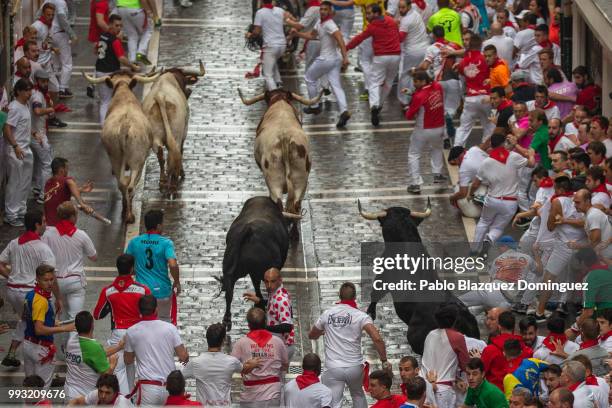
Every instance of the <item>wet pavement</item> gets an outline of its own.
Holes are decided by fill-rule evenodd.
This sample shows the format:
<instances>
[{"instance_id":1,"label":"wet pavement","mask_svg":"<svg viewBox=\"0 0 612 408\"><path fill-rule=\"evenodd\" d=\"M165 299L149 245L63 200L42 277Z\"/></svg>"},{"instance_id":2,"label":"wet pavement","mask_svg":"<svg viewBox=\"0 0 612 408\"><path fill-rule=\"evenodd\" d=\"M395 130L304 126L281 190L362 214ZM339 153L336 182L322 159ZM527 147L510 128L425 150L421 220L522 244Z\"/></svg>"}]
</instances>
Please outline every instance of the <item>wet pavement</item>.
<instances>
[{"instance_id":1,"label":"wet pavement","mask_svg":"<svg viewBox=\"0 0 612 408\"><path fill-rule=\"evenodd\" d=\"M221 275L226 232L248 197L267 194L265 183L253 157L255 129L265 108L263 102L247 107L242 104L237 93L238 86L249 96L263 91L263 79L246 80L243 75L254 67L258 55L244 48L244 32L250 22L250 1L230 0L221 3L210 0L195 0L192 9L181 9L176 2L165 0L163 7L163 26L160 31L158 67L196 65L199 58L205 63L207 74L194 87L190 99L191 114L183 161L186 178L177 196L169 201L158 190L159 170L156 158L151 154L135 204L144 212L153 208L165 209L165 234L174 240L181 269L183 292L179 298L179 329L191 356L206 350L204 334L210 324L221 321L225 307L223 296L215 298L220 289L213 277ZM363 88L360 73L354 71L357 53L350 53L352 65L342 79L353 116L344 132L334 128L338 116L333 98L327 98L322 115L303 117L304 127L310 137L312 165L307 195L303 203L306 213L300 225L300 239L292 243L283 276L294 303L297 351L290 372L295 373L304 353L314 351L323 354L322 343L309 341L306 334L321 312L335 303L340 283L349 280L357 283L360 277L360 242L382 240L379 223L365 220L357 212L357 197L370 210L399 205L422 211L428 195L432 198L433 215L420 226L421 235L426 242L466 241L466 229L457 212L447 201L452 189L450 183L434 186L427 153L422 156L422 169L425 185L421 196L407 194L407 154L413 122L406 121L395 98L390 98L382 111L382 126L375 129L370 125L368 104L358 98ZM100 141L96 101L85 97L86 82L79 74L80 69L91 71L93 56L90 44L85 41L87 25L85 0L81 0L76 28L81 40L76 50L72 88L75 97L67 102L74 111L61 117L70 124L69 128L51 131L50 138L57 155L67 158L71 164L71 173L79 182L94 181L96 189L86 197L99 212L114 221L110 228L82 215L77 224L92 237L100 256L96 263L88 263L87 308L91 310L102 287L109 284L114 276L114 260L125 245L125 237L138 232L139 224L126 229L120 222L121 202L106 154ZM412 351L405 341L405 328L386 301L379 305L377 325L383 333L392 363ZM252 288L249 279L238 281L232 308L233 329L229 334L232 342L246 333L245 313L250 305L239 298L241 293ZM306 95L302 66L283 69L285 87ZM5 386L19 384L23 377L22 369L12 370L0 366L0 383ZM0 228L0 248L20 232L5 225ZM109 321L96 322L95 336L102 341L109 336ZM376 365L377 358L370 341L365 339L367 358ZM2 320L15 321L7 306L0 313ZM0 336L0 346L8 349L9 335ZM480 138L480 130L476 130L471 137Z\"/></svg>"}]
</instances>

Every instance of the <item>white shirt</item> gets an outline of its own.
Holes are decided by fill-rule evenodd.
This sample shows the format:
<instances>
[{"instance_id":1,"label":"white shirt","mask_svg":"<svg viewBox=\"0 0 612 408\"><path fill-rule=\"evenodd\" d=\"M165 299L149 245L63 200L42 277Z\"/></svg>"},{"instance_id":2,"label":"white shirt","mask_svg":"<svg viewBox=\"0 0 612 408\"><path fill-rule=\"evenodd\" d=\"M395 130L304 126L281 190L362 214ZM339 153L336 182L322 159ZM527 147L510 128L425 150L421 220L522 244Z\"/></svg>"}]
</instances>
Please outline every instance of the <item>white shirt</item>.
<instances>
[{"instance_id":1,"label":"white shirt","mask_svg":"<svg viewBox=\"0 0 612 408\"><path fill-rule=\"evenodd\" d=\"M543 344L540 344L540 346L534 350L533 357L538 359L543 360L551 364L555 364L560 365L566 359L552 354L550 350ZM571 354L579 349L579 345L572 341L568 340L564 346L564 353Z\"/></svg>"},{"instance_id":2,"label":"white shirt","mask_svg":"<svg viewBox=\"0 0 612 408\"><path fill-rule=\"evenodd\" d=\"M23 104L14 99L9 105L8 117L6 123L12 127L13 132L13 136L17 145L23 150L28 150L31 140L32 127L30 110L28 104ZM9 151L14 153L13 148Z\"/></svg>"},{"instance_id":3,"label":"white shirt","mask_svg":"<svg viewBox=\"0 0 612 408\"><path fill-rule=\"evenodd\" d=\"M609 406L608 400L609 390L610 392L610 387L606 380L600 377L596 377L598 384L597 386L593 385L586 385L591 391L599 407L604 407Z\"/></svg>"},{"instance_id":4,"label":"white shirt","mask_svg":"<svg viewBox=\"0 0 612 408\"><path fill-rule=\"evenodd\" d=\"M254 25L261 27L264 47L268 46L279 47L286 46L286 41L283 24L284 18L284 10L279 7L275 7L272 9L262 8L257 11L254 21Z\"/></svg>"},{"instance_id":5,"label":"white shirt","mask_svg":"<svg viewBox=\"0 0 612 408\"><path fill-rule=\"evenodd\" d=\"M560 150L562 151L566 151L566 152L570 149L576 147L576 144L573 143L571 139L564 135L559 140L555 146L553 150L554 151Z\"/></svg>"},{"instance_id":6,"label":"white shirt","mask_svg":"<svg viewBox=\"0 0 612 408\"><path fill-rule=\"evenodd\" d=\"M504 26L503 28L503 32L505 36L514 40L514 39L516 36L517 32L515 28L513 27L508 26Z\"/></svg>"},{"instance_id":7,"label":"white shirt","mask_svg":"<svg viewBox=\"0 0 612 408\"><path fill-rule=\"evenodd\" d=\"M399 10L399 0L388 0L387 5L386 11L388 15L395 17L397 17Z\"/></svg>"},{"instance_id":8,"label":"white shirt","mask_svg":"<svg viewBox=\"0 0 612 408\"><path fill-rule=\"evenodd\" d=\"M608 138L606 138L603 142L606 148L606 158L608 158L612 157L612 140Z\"/></svg>"},{"instance_id":9,"label":"white shirt","mask_svg":"<svg viewBox=\"0 0 612 408\"><path fill-rule=\"evenodd\" d=\"M284 398L286 408L300 408L304 407L315 408L332 407L332 394L331 390L320 382L311 385L300 390L295 379L284 385Z\"/></svg>"},{"instance_id":10,"label":"white shirt","mask_svg":"<svg viewBox=\"0 0 612 408\"><path fill-rule=\"evenodd\" d=\"M68 341L65 346L66 364L67 369L66 380L64 388L68 400L76 398L82 395L86 395L96 389L96 384L98 379L102 372L95 371L97 369L102 370L109 367L105 352L102 345L93 339L82 337L76 332L70 332ZM102 362L106 359L106 363Z\"/></svg>"},{"instance_id":11,"label":"white shirt","mask_svg":"<svg viewBox=\"0 0 612 408\"><path fill-rule=\"evenodd\" d=\"M322 23L318 22L315 28L317 30L318 36L320 40L321 45L319 57L331 59L340 57L341 53L337 42L333 35L335 32L339 31L339 29L335 22L331 18Z\"/></svg>"},{"instance_id":12,"label":"white shirt","mask_svg":"<svg viewBox=\"0 0 612 408\"><path fill-rule=\"evenodd\" d=\"M201 402L205 406L231 406L231 396L232 374L241 372L242 368L242 363L234 357L221 352L204 352L198 357L189 361L182 371L185 378L195 378L196 382L196 392L197 400Z\"/></svg>"},{"instance_id":13,"label":"white shirt","mask_svg":"<svg viewBox=\"0 0 612 408\"><path fill-rule=\"evenodd\" d=\"M591 203L592 205L601 204L604 208L608 209L612 203L612 201L609 194L604 192L594 192L593 194L592 192Z\"/></svg>"},{"instance_id":14,"label":"white shirt","mask_svg":"<svg viewBox=\"0 0 612 408\"><path fill-rule=\"evenodd\" d=\"M547 226L548 218L550 214L551 206L551 199L545 201L544 205L540 209L540 224L538 233L536 241L539 243L551 243L554 239L553 233L549 230Z\"/></svg>"},{"instance_id":15,"label":"white shirt","mask_svg":"<svg viewBox=\"0 0 612 408\"><path fill-rule=\"evenodd\" d=\"M39 55L38 62L43 66L50 62L52 57L51 43L50 32L49 27L40 20L36 20L32 25L37 31L37 35L36 40L39 50Z\"/></svg>"},{"instance_id":16,"label":"white shirt","mask_svg":"<svg viewBox=\"0 0 612 408\"><path fill-rule=\"evenodd\" d=\"M46 264L55 267L56 261L51 249L42 240L33 240L21 245L18 244L18 237L10 242L0 255L0 261L8 264L12 267L8 279L8 285L27 285L34 288L35 282L36 268L42 264Z\"/></svg>"},{"instance_id":17,"label":"white shirt","mask_svg":"<svg viewBox=\"0 0 612 408\"><path fill-rule=\"evenodd\" d=\"M533 50L537 43L535 39L535 31L530 28L517 32L514 38L514 46L518 49L520 54L526 54L533 53Z\"/></svg>"},{"instance_id":18,"label":"white shirt","mask_svg":"<svg viewBox=\"0 0 612 408\"><path fill-rule=\"evenodd\" d=\"M510 67L512 62L513 58L512 58L514 45L514 41L510 38L502 34L503 35L499 35L493 36L489 39L483 42L482 47L484 53L484 48L488 45L492 45L496 47L498 57L505 60L505 61Z\"/></svg>"},{"instance_id":19,"label":"white shirt","mask_svg":"<svg viewBox=\"0 0 612 408\"><path fill-rule=\"evenodd\" d=\"M584 228L588 236L590 232L597 229L600 230L602 243L608 242L612 236L612 227L606 214L598 208L592 206L587 212L585 218L585 223ZM612 245L608 245L603 252L603 256L607 258L612 257Z\"/></svg>"},{"instance_id":20,"label":"white shirt","mask_svg":"<svg viewBox=\"0 0 612 408\"><path fill-rule=\"evenodd\" d=\"M544 110L548 121L552 120L553 119L561 119L560 117L560 113L559 109L557 105L553 105L553 106L548 108ZM526 106L528 110L529 111L533 111L536 109L535 100L531 100L526 102Z\"/></svg>"},{"instance_id":21,"label":"white shirt","mask_svg":"<svg viewBox=\"0 0 612 408\"><path fill-rule=\"evenodd\" d=\"M571 241L584 242L586 239L586 235L584 229L575 227L567 224L561 224L556 226L553 232L553 236L559 241L566 243ZM584 215L578 212L575 207L571 197L563 197L563 196L556 199L560 202L562 209L562 215L564 219L583 219Z\"/></svg>"},{"instance_id":22,"label":"white shirt","mask_svg":"<svg viewBox=\"0 0 612 408\"><path fill-rule=\"evenodd\" d=\"M135 406L127 399L123 395L119 394L113 406L116 408L131 408ZM91 392L85 396L85 402L87 406L94 406L98 405L99 400L98 399L98 389L91 391Z\"/></svg>"},{"instance_id":23,"label":"white shirt","mask_svg":"<svg viewBox=\"0 0 612 408\"><path fill-rule=\"evenodd\" d=\"M567 135L578 135L578 129L573 122L569 122L565 127L565 132L563 132Z\"/></svg>"},{"instance_id":24,"label":"white shirt","mask_svg":"<svg viewBox=\"0 0 612 408\"><path fill-rule=\"evenodd\" d=\"M58 15L63 14L64 16L68 16L68 8L67 4L65 0L47 0L42 4L50 3L55 5L55 12L54 17L51 28L53 33L57 33L63 31L63 29L59 22L60 17Z\"/></svg>"},{"instance_id":25,"label":"white shirt","mask_svg":"<svg viewBox=\"0 0 612 408\"><path fill-rule=\"evenodd\" d=\"M528 160L522 156L514 152L510 152L505 164L489 157L484 160L477 174L477 178L489 186L488 192L488 196L495 197L516 197L518 188L519 175L518 175L519 169L527 166Z\"/></svg>"},{"instance_id":26,"label":"white shirt","mask_svg":"<svg viewBox=\"0 0 612 408\"><path fill-rule=\"evenodd\" d=\"M590 388L583 381L573 392L574 397L574 401L573 408L595 408L595 398Z\"/></svg>"},{"instance_id":27,"label":"white shirt","mask_svg":"<svg viewBox=\"0 0 612 408\"><path fill-rule=\"evenodd\" d=\"M459 361L447 333L446 329L433 329L427 336L424 343L424 349L421 363L422 367L421 373L425 379L429 371L436 371L439 382L450 381L455 381L457 370L459 366Z\"/></svg>"},{"instance_id":28,"label":"white shirt","mask_svg":"<svg viewBox=\"0 0 612 408\"><path fill-rule=\"evenodd\" d=\"M41 135L46 135L46 119L47 115L39 116L35 114L34 109L39 108L46 109L47 105L43 93L36 89L32 89L32 95L30 99L31 113L32 131L37 133ZM39 143L35 140L32 140L33 143Z\"/></svg>"},{"instance_id":29,"label":"white shirt","mask_svg":"<svg viewBox=\"0 0 612 408\"><path fill-rule=\"evenodd\" d=\"M341 368L357 366L363 364L363 356L361 348L361 339L363 328L368 324L373 324L372 320L366 313L345 304L337 304L327 310L320 316L315 324L316 329L325 331L324 339L325 351L325 364L326 368Z\"/></svg>"},{"instance_id":30,"label":"white shirt","mask_svg":"<svg viewBox=\"0 0 612 408\"><path fill-rule=\"evenodd\" d=\"M426 30L425 25L421 16L415 9L416 5L413 5L409 11L401 19L399 25L399 31L407 33L404 40L401 44L401 50L403 55L407 55L410 53L429 47L431 42Z\"/></svg>"},{"instance_id":31,"label":"white shirt","mask_svg":"<svg viewBox=\"0 0 612 408\"><path fill-rule=\"evenodd\" d=\"M75 233L71 236L67 235L60 235L57 229L52 226L48 226L42 239L51 249L55 256L57 264L57 277L65 277L73 274L80 275L83 279L85 278L84 267L84 257L92 257L96 255L96 250L91 239L83 230L77 229Z\"/></svg>"},{"instance_id":32,"label":"white shirt","mask_svg":"<svg viewBox=\"0 0 612 408\"><path fill-rule=\"evenodd\" d=\"M468 187L476 177L479 169L485 159L489 157L487 153L477 146L472 146L465 154L459 168L459 187Z\"/></svg>"},{"instance_id":33,"label":"white shirt","mask_svg":"<svg viewBox=\"0 0 612 408\"><path fill-rule=\"evenodd\" d=\"M175 369L174 356L175 352L175 348L183 344L177 328L170 323L160 320L149 320L147 321L142 321L128 328L125 339L125 352L134 352L136 356L136 377L142 379L165 382L169 373Z\"/></svg>"}]
</instances>

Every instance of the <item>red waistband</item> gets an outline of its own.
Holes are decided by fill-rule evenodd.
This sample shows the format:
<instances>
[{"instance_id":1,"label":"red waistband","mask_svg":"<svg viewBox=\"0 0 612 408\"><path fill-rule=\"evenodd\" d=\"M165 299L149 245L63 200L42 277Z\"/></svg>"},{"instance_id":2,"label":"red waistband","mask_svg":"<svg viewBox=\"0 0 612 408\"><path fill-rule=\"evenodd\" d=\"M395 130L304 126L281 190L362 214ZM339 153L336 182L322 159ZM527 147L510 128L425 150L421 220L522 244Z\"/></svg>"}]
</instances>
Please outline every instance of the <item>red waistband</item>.
<instances>
[{"instance_id":1,"label":"red waistband","mask_svg":"<svg viewBox=\"0 0 612 408\"><path fill-rule=\"evenodd\" d=\"M453 386L454 382L452 381L439 381L441 382L436 382L436 384L441 385Z\"/></svg>"},{"instance_id":2,"label":"red waistband","mask_svg":"<svg viewBox=\"0 0 612 408\"><path fill-rule=\"evenodd\" d=\"M506 201L517 201L517 197L512 197L506 196L498 197L490 196L493 198Z\"/></svg>"},{"instance_id":3,"label":"red waistband","mask_svg":"<svg viewBox=\"0 0 612 408\"><path fill-rule=\"evenodd\" d=\"M162 381L152 380L138 380L138 383L141 385L150 385L165 386L166 384L166 383Z\"/></svg>"},{"instance_id":4,"label":"red waistband","mask_svg":"<svg viewBox=\"0 0 612 408\"><path fill-rule=\"evenodd\" d=\"M267 384L275 383L280 382L280 378L278 377L269 377L265 378L256 380L244 380L244 382L243 382L245 386L251 386Z\"/></svg>"},{"instance_id":5,"label":"red waistband","mask_svg":"<svg viewBox=\"0 0 612 408\"><path fill-rule=\"evenodd\" d=\"M131 393L126 396L127 399L131 399L138 391L138 396L137 400L136 405L140 405L142 394L140 391L142 385L149 385L164 386L167 384L166 383L162 381L152 380L148 380L144 379L142 380L138 380L135 385L133 391L132 389Z\"/></svg>"},{"instance_id":6,"label":"red waistband","mask_svg":"<svg viewBox=\"0 0 612 408\"><path fill-rule=\"evenodd\" d=\"M44 340L31 336L25 336L24 339L32 343L47 347L52 345L55 344L51 341Z\"/></svg>"},{"instance_id":7,"label":"red waistband","mask_svg":"<svg viewBox=\"0 0 612 408\"><path fill-rule=\"evenodd\" d=\"M7 287L12 288L17 288L15 289L23 288L34 289L34 286L22 284L7 284Z\"/></svg>"}]
</instances>

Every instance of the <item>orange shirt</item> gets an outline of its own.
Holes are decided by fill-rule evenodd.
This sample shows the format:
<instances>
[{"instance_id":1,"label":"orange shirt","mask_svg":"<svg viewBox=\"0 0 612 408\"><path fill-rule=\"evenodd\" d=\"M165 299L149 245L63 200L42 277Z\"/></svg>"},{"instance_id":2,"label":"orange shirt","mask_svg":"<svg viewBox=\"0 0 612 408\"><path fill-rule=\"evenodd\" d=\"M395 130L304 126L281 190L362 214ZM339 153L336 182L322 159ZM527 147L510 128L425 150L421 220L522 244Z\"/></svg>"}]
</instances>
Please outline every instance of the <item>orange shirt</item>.
<instances>
[{"instance_id":1,"label":"orange shirt","mask_svg":"<svg viewBox=\"0 0 612 408\"><path fill-rule=\"evenodd\" d=\"M511 74L508 66L506 62L499 58L490 68L490 76L489 74L491 88L498 87L506 88L509 83Z\"/></svg>"}]
</instances>

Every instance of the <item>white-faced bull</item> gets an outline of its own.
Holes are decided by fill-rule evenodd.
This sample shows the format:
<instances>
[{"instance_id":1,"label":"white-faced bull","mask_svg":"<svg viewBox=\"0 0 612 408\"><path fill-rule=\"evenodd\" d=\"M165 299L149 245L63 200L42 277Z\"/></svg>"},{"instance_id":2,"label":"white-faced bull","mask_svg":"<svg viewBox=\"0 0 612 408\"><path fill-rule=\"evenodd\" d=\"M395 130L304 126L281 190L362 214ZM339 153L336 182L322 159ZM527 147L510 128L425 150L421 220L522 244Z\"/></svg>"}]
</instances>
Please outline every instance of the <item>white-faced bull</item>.
<instances>
[{"instance_id":1,"label":"white-faced bull","mask_svg":"<svg viewBox=\"0 0 612 408\"><path fill-rule=\"evenodd\" d=\"M187 100L192 91L186 86L195 84L200 76L205 76L205 70L201 60L199 62L199 69L179 68L165 69L159 79L152 87L143 102L143 110L151 122L154 142L158 147L157 155L160 168L160 189L165 190L170 194L176 193L179 181L184 178L184 173L182 163L183 145L187 135L189 116L189 106ZM162 146L165 146L168 151L166 168Z\"/></svg>"},{"instance_id":2,"label":"white-faced bull","mask_svg":"<svg viewBox=\"0 0 612 408\"><path fill-rule=\"evenodd\" d=\"M291 102L295 100L305 105L311 105L319 101L321 94L316 98L309 100L297 94L279 89L265 92L250 99L245 99L239 88L239 92L242 102L247 106L266 99L268 107L261 120L256 131L255 148L255 159L264 176L271 198L282 211L283 207L282 200L283 194L287 193L285 211L295 214L300 214L301 208L301 202L305 194L309 175L311 168L311 159L309 155L309 140L301 125L297 111Z\"/></svg>"},{"instance_id":3,"label":"white-faced bull","mask_svg":"<svg viewBox=\"0 0 612 408\"><path fill-rule=\"evenodd\" d=\"M134 188L140 179L145 162L150 150L154 146L150 122L143 112L141 103L131 90L138 83L148 83L156 81L160 75L147 76L135 75L124 72L118 72L110 75L94 78L84 73L85 78L92 84L105 84L113 89L113 94L101 134L101 139L110 159L113 173L117 180L118 186L122 194L123 205L122 216L126 223L133 223L135 218L132 212L132 202L134 194Z\"/></svg>"},{"instance_id":4,"label":"white-faced bull","mask_svg":"<svg viewBox=\"0 0 612 408\"><path fill-rule=\"evenodd\" d=\"M469 337L479 338L479 331L476 319L462 303L451 292L443 291L435 294L436 299L420 297L416 300L410 301L407 295L398 291L391 291L394 307L399 318L408 325L407 338L414 352L419 354L423 353L425 338L430 331L436 328L434 314L440 306L448 304L456 304L458 312L455 328ZM376 212L367 212L363 210L358 200L359 215L368 220L377 220L381 225L385 248L382 257L395 259L396 255L402 255L407 254L415 258L422 257L429 257L427 250L423 244L417 226L432 214L431 203L428 197L428 203L425 212L412 211L402 207L392 207ZM435 281L439 278L436 269L427 265L416 270L386 270L376 277L374 281L379 281L386 283L396 283L403 279L409 280L417 283L421 280ZM388 292L384 290L372 290L371 301L367 311L375 320L376 316L376 305Z\"/></svg>"}]
</instances>

